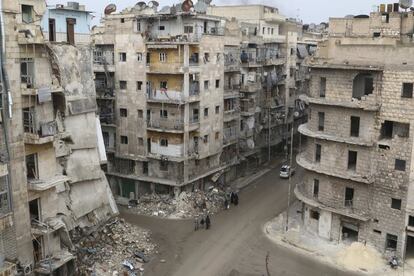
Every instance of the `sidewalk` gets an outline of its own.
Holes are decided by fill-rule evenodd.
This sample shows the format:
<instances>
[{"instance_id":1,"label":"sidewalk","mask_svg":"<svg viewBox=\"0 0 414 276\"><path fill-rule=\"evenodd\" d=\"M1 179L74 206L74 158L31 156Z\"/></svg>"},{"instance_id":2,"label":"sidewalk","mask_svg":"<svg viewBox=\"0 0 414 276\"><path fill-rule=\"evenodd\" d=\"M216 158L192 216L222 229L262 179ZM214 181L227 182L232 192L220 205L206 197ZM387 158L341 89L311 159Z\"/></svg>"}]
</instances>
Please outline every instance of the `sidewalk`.
<instances>
[{"instance_id":1,"label":"sidewalk","mask_svg":"<svg viewBox=\"0 0 414 276\"><path fill-rule=\"evenodd\" d=\"M304 229L301 221L301 214L297 212L300 208L299 202L295 202L292 206L289 212L289 230L285 233L286 217L286 211L264 225L264 231L266 236L271 240L277 244L314 258L318 261L335 267L339 270L357 272L367 275L381 275L386 276L397 275L414 275L414 262L406 262L403 273L403 268L401 267L395 270L391 269L381 254L373 247L356 242L350 244L334 242L320 238L319 236Z\"/></svg>"}]
</instances>

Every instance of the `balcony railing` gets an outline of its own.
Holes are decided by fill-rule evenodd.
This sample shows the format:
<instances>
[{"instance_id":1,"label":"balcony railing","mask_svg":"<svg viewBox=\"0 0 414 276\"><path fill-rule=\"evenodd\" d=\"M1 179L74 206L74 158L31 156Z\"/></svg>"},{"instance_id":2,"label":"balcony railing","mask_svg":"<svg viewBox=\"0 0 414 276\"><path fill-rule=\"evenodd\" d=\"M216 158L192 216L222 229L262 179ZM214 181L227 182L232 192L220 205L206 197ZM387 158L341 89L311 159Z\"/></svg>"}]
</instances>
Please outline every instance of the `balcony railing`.
<instances>
[{"instance_id":1,"label":"balcony railing","mask_svg":"<svg viewBox=\"0 0 414 276\"><path fill-rule=\"evenodd\" d=\"M237 129L234 125L234 127L225 128L223 131L223 135L224 144L228 144L237 141L238 137Z\"/></svg>"},{"instance_id":2,"label":"balcony railing","mask_svg":"<svg viewBox=\"0 0 414 276\"><path fill-rule=\"evenodd\" d=\"M171 130L182 131L184 128L184 121L181 119L150 119L152 120L148 120L147 123L148 128L160 129L163 130Z\"/></svg>"},{"instance_id":3,"label":"balcony railing","mask_svg":"<svg viewBox=\"0 0 414 276\"><path fill-rule=\"evenodd\" d=\"M148 63L147 65L147 69L149 73L153 73L176 74L183 74L184 72L184 63L182 62L166 62L164 63Z\"/></svg>"}]
</instances>

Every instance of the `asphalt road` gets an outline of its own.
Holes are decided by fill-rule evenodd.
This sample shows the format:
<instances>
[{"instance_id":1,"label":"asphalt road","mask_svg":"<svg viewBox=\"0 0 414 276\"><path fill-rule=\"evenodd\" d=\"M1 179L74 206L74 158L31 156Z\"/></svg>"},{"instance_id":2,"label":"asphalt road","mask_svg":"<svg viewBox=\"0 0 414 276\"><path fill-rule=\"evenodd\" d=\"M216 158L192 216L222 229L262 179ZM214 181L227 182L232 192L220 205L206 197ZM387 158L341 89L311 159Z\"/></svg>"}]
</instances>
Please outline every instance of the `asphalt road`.
<instances>
[{"instance_id":1,"label":"asphalt road","mask_svg":"<svg viewBox=\"0 0 414 276\"><path fill-rule=\"evenodd\" d=\"M230 210L224 211L212 217L212 228L208 230L193 231L193 220L168 220L148 217L122 212L122 217L132 223L151 230L155 240L160 246L159 253L145 268L145 275L160 276L213 276L217 275L228 276L266 275L266 256L269 252L268 268L271 276L304 276L359 275L337 270L333 267L318 262L313 258L293 251L273 243L265 235L262 230L265 223L286 209L287 201L288 181L279 179L277 169L261 177L240 193L240 203L237 207L231 206ZM294 183L300 180L302 174L300 170L291 182ZM161 259L165 259L166 263L160 263Z\"/></svg>"}]
</instances>

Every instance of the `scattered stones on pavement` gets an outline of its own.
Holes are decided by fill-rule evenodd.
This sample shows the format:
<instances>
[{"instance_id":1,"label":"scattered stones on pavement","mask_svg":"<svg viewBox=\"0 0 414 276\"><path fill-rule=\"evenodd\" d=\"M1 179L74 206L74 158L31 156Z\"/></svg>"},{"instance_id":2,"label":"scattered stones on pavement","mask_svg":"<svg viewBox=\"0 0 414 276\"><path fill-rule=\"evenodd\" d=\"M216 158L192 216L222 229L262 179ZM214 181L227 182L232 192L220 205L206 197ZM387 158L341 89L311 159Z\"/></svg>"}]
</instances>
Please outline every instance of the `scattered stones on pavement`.
<instances>
[{"instance_id":1,"label":"scattered stones on pavement","mask_svg":"<svg viewBox=\"0 0 414 276\"><path fill-rule=\"evenodd\" d=\"M98 276L127 275L139 275L143 270L143 263L148 261L156 250L156 245L151 241L150 232L143 229L127 223L122 219L115 218L95 231L88 233L79 230L74 233L72 239L74 242L77 258L77 264L78 270L76 275L94 275Z\"/></svg>"}]
</instances>

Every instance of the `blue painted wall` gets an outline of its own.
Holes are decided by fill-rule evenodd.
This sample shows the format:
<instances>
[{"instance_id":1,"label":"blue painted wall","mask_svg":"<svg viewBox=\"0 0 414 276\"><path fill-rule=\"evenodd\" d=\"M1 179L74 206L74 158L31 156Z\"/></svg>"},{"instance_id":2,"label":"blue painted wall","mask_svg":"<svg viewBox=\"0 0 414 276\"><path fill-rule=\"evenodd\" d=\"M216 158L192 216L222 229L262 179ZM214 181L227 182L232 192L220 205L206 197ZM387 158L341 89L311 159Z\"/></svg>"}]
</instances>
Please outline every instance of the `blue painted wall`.
<instances>
[{"instance_id":1,"label":"blue painted wall","mask_svg":"<svg viewBox=\"0 0 414 276\"><path fill-rule=\"evenodd\" d=\"M75 30L75 34L89 34L90 32L92 16L89 12L81 11L58 9L50 9L45 12L42 19L41 26L44 32L48 32L48 22L49 18L55 19L56 29L56 33L66 33L66 19L71 18L76 19Z\"/></svg>"}]
</instances>

